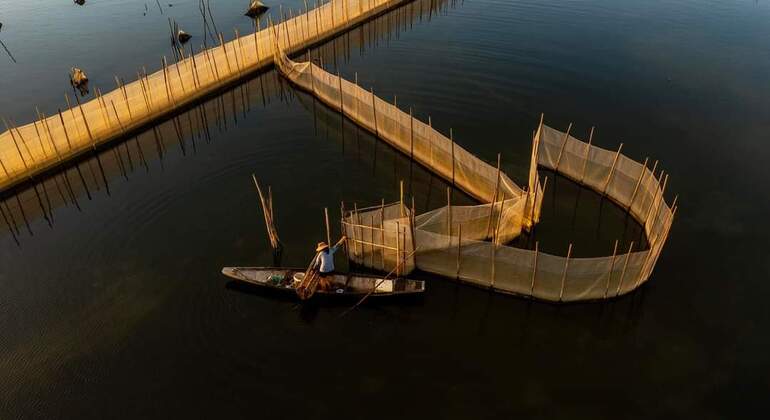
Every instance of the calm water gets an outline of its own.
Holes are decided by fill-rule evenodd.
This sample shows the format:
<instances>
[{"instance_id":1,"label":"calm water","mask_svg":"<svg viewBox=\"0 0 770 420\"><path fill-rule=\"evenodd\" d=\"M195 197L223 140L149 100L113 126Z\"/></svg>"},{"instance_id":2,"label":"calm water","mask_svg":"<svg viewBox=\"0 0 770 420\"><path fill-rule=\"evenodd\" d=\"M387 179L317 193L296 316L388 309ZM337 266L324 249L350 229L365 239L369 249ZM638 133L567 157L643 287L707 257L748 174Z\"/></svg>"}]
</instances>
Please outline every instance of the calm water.
<instances>
[{"instance_id":1,"label":"calm water","mask_svg":"<svg viewBox=\"0 0 770 420\"><path fill-rule=\"evenodd\" d=\"M528 167L531 134L542 111L550 125L563 129L572 121L581 137L595 124L595 143L612 149L624 141L624 152L641 161L648 155L670 174L668 191L681 197L678 218L650 282L636 293L607 303L555 306L499 295L427 276L429 291L420 299L372 302L341 318L348 305L298 305L292 300L232 288L219 273L221 266L273 264L250 174L273 187L278 228L286 247L281 263L303 266L323 236L323 207L337 217L341 200L364 206L398 198L398 181L404 178L420 212L444 204L446 185L308 97L289 88L271 71L41 183L2 200L0 226L0 418L119 417L413 418L612 417L760 417L770 385L767 245L770 183L765 182L770 114L770 1L623 0L579 1L422 0L311 51L313 58L389 98L446 131L452 126L457 142L491 162L500 151L505 171L523 185ZM21 123L32 120L36 106L48 115L63 107L69 67L84 67L96 87L114 87L114 74L129 81L143 64L155 71L163 54L170 57L168 16L193 35L196 48L203 43L203 26L196 0L154 2L141 0L88 0L83 8L66 1L0 1L0 37L18 63L0 51L0 114ZM613 205L563 179L551 177L542 222L533 237L521 237L515 244L563 254L571 241L578 256L611 254L613 240L639 241L639 228ZM211 0L217 28L231 37L233 26L245 33L252 25L242 14L246 1ZM283 6L297 9L303 2L287 1ZM458 204L471 201L457 193Z\"/></svg>"}]
</instances>

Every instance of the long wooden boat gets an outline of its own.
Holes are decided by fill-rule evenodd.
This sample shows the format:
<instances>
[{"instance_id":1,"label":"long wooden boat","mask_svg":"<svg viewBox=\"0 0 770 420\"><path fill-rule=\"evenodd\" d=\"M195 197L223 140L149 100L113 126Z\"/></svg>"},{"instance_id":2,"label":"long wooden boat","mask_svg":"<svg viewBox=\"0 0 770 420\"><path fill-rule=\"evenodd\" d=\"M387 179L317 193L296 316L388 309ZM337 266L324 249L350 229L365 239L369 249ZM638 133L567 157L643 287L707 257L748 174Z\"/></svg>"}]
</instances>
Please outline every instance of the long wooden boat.
<instances>
[{"instance_id":1,"label":"long wooden boat","mask_svg":"<svg viewBox=\"0 0 770 420\"><path fill-rule=\"evenodd\" d=\"M326 290L318 289L315 293L320 295L345 297L358 296L363 296L371 293L370 297L380 297L423 293L425 289L424 281L403 278L387 279L373 275L353 273L341 274L333 274L331 279L332 287ZM306 269L296 268L268 267L223 267L222 274L235 280L253 285L292 293L296 293L295 289Z\"/></svg>"}]
</instances>

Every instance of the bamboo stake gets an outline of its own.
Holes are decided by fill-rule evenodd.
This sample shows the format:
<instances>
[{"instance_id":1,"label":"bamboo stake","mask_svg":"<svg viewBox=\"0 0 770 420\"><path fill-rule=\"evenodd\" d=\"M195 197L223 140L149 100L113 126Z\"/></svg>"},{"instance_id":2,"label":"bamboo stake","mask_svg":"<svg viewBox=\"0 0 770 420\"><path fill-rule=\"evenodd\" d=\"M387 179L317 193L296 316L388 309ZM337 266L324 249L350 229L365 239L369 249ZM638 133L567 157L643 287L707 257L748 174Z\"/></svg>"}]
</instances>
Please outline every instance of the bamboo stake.
<instances>
[{"instance_id":1,"label":"bamboo stake","mask_svg":"<svg viewBox=\"0 0 770 420\"><path fill-rule=\"evenodd\" d=\"M651 216L659 211L660 202L664 200L664 194L667 186L668 174L666 174L663 180L663 187L659 190L659 194L656 194L657 199L652 201L654 204L657 200L658 204L655 205L656 209L653 213L652 208L653 206L651 205L650 209L643 225L646 227L649 221Z\"/></svg>"},{"instance_id":2,"label":"bamboo stake","mask_svg":"<svg viewBox=\"0 0 770 420\"><path fill-rule=\"evenodd\" d=\"M85 126L90 140L95 146L95 140L91 132L90 127L88 123L81 104L77 96L78 95L74 95L75 98Z\"/></svg>"},{"instance_id":3,"label":"bamboo stake","mask_svg":"<svg viewBox=\"0 0 770 420\"><path fill-rule=\"evenodd\" d=\"M618 246L618 240L616 240L614 244L614 246L611 263L610 268L608 273L608 277L603 297L605 299L607 298L609 287L611 282L612 274L614 270L614 268L616 257Z\"/></svg>"},{"instance_id":4,"label":"bamboo stake","mask_svg":"<svg viewBox=\"0 0 770 420\"><path fill-rule=\"evenodd\" d=\"M452 222L451 199L451 191L449 187L447 187L447 234L449 237L449 243L451 247L451 237L452 233L451 230Z\"/></svg>"},{"instance_id":5,"label":"bamboo stake","mask_svg":"<svg viewBox=\"0 0 770 420\"><path fill-rule=\"evenodd\" d=\"M500 179L501 163L501 155L502 154L498 153L497 158L497 174L496 178L495 191L494 191L492 204L490 207L486 231L486 236L489 237L489 230L491 226L491 221L493 213L494 207L496 206L498 195Z\"/></svg>"},{"instance_id":6,"label":"bamboo stake","mask_svg":"<svg viewBox=\"0 0 770 420\"><path fill-rule=\"evenodd\" d=\"M462 224L458 222L458 234L457 255L457 266L456 277L459 281L460 278L461 260L461 248L462 228Z\"/></svg>"},{"instance_id":7,"label":"bamboo stake","mask_svg":"<svg viewBox=\"0 0 770 420\"><path fill-rule=\"evenodd\" d=\"M64 137L67 141L67 145L69 146L70 150L72 150L72 143L70 143L70 137L68 133L67 132L67 127L64 123L64 118L61 114L61 109L59 109L59 120L61 123L61 125L64 130ZM54 144L53 139L49 139L51 140L51 144ZM53 148L56 148L55 144ZM57 155L58 153L58 149L56 153Z\"/></svg>"},{"instance_id":8,"label":"bamboo stake","mask_svg":"<svg viewBox=\"0 0 770 420\"><path fill-rule=\"evenodd\" d=\"M162 58L162 63L164 80L165 88L166 88L167 98L171 101L174 106L176 106L176 102L174 98L173 92L169 80L167 66L167 61L164 55Z\"/></svg>"},{"instance_id":9,"label":"bamboo stake","mask_svg":"<svg viewBox=\"0 0 770 420\"><path fill-rule=\"evenodd\" d=\"M341 79L339 71L337 72L338 80L339 91L340 105L340 112L344 117L344 101L342 89L342 79Z\"/></svg>"},{"instance_id":10,"label":"bamboo stake","mask_svg":"<svg viewBox=\"0 0 770 420\"><path fill-rule=\"evenodd\" d=\"M630 244L628 252L625 259L619 282L616 293L617 297L620 293L623 283L624 278L628 264L630 259L630 255L632 251L634 246L633 240Z\"/></svg>"},{"instance_id":11,"label":"bamboo stake","mask_svg":"<svg viewBox=\"0 0 770 420\"><path fill-rule=\"evenodd\" d=\"M451 127L450 129L451 150L452 166L452 187L454 188L456 184L455 183L455 153L454 148L455 150L455 144L453 138L453 131Z\"/></svg>"},{"instance_id":12,"label":"bamboo stake","mask_svg":"<svg viewBox=\"0 0 770 420\"><path fill-rule=\"evenodd\" d=\"M101 95L99 89L95 88L94 90L101 114L105 127L106 128L111 129L112 125L106 112L106 105L102 99L101 100Z\"/></svg>"},{"instance_id":13,"label":"bamboo stake","mask_svg":"<svg viewBox=\"0 0 770 420\"><path fill-rule=\"evenodd\" d=\"M41 118L40 117L40 113L36 110L38 114L38 120L33 121L33 125L35 129L38 140L43 156L44 159L47 159L48 156L44 146L43 140L43 136L41 134L37 124Z\"/></svg>"},{"instance_id":14,"label":"bamboo stake","mask_svg":"<svg viewBox=\"0 0 770 420\"><path fill-rule=\"evenodd\" d=\"M29 170L26 160L23 155L21 151L16 138L9 126L8 122L3 117L2 120L6 128L6 130L10 132L13 141L25 169L25 172Z\"/></svg>"},{"instance_id":15,"label":"bamboo stake","mask_svg":"<svg viewBox=\"0 0 770 420\"><path fill-rule=\"evenodd\" d=\"M570 123L566 132L564 138L556 163L554 170L558 173L558 168L560 164L561 159L567 143L572 126L572 123Z\"/></svg>"},{"instance_id":16,"label":"bamboo stake","mask_svg":"<svg viewBox=\"0 0 770 420\"><path fill-rule=\"evenodd\" d=\"M404 192L404 184L402 179L399 184L400 188L399 203L399 209L400 217L404 218L404 206L403 202Z\"/></svg>"},{"instance_id":17,"label":"bamboo stake","mask_svg":"<svg viewBox=\"0 0 770 420\"><path fill-rule=\"evenodd\" d=\"M397 247L396 254L396 276L400 278L401 256L402 258L400 243L400 224L397 220L396 225L396 249Z\"/></svg>"},{"instance_id":18,"label":"bamboo stake","mask_svg":"<svg viewBox=\"0 0 770 420\"><path fill-rule=\"evenodd\" d=\"M240 76L242 75L242 67L245 67L243 48L238 29L234 28L235 37L239 47L241 56L240 65L238 63L238 50L234 50L235 59L237 68Z\"/></svg>"},{"instance_id":19,"label":"bamboo stake","mask_svg":"<svg viewBox=\"0 0 770 420\"><path fill-rule=\"evenodd\" d=\"M414 157L414 123L413 112L412 107L409 108L410 122L410 165L412 161L413 163ZM411 179L410 181L410 186L411 184Z\"/></svg>"},{"instance_id":20,"label":"bamboo stake","mask_svg":"<svg viewBox=\"0 0 770 420\"><path fill-rule=\"evenodd\" d=\"M497 246L496 242L493 242L492 245L491 271L491 276L490 289L494 289L496 277L496 250Z\"/></svg>"},{"instance_id":21,"label":"bamboo stake","mask_svg":"<svg viewBox=\"0 0 770 420\"><path fill-rule=\"evenodd\" d=\"M626 209L626 211L630 212L633 204L636 197L643 177L647 169L648 157L646 157L644 161L642 170L641 170L639 178L636 183L635 187L628 205Z\"/></svg>"},{"instance_id":22,"label":"bamboo stake","mask_svg":"<svg viewBox=\"0 0 770 420\"><path fill-rule=\"evenodd\" d=\"M565 265L561 282L561 285L559 297L559 302L563 302L563 295L565 287L566 277L567 273L573 245L570 242L569 246L568 251L565 262Z\"/></svg>"},{"instance_id":23,"label":"bamboo stake","mask_svg":"<svg viewBox=\"0 0 770 420\"><path fill-rule=\"evenodd\" d=\"M318 1L316 0L315 16L316 28L316 37L318 38L320 33L319 24L319 8Z\"/></svg>"},{"instance_id":24,"label":"bamboo stake","mask_svg":"<svg viewBox=\"0 0 770 420\"><path fill-rule=\"evenodd\" d=\"M534 255L533 270L531 278L531 283L529 296L534 297L534 293L533 295L536 280L538 261L538 253L539 243L540 242L536 241L535 246Z\"/></svg>"},{"instance_id":25,"label":"bamboo stake","mask_svg":"<svg viewBox=\"0 0 770 420\"><path fill-rule=\"evenodd\" d=\"M384 199L382 199L381 202L380 214L381 216L380 222L381 236L381 241L383 248L385 245L385 240L384 217ZM385 249L382 249L381 255L382 263L382 269L385 270Z\"/></svg>"},{"instance_id":26,"label":"bamboo stake","mask_svg":"<svg viewBox=\"0 0 770 420\"><path fill-rule=\"evenodd\" d=\"M260 56L259 50L258 33L260 32L259 23L259 19L255 19L254 22L255 30L254 34L255 52L257 64L261 61Z\"/></svg>"},{"instance_id":27,"label":"bamboo stake","mask_svg":"<svg viewBox=\"0 0 770 420\"><path fill-rule=\"evenodd\" d=\"M583 184L587 167L587 165L590 153L592 141L592 138L594 134L594 127L592 126L590 130L588 143L587 146L583 164L582 172L581 173L580 184Z\"/></svg>"},{"instance_id":28,"label":"bamboo stake","mask_svg":"<svg viewBox=\"0 0 770 420\"><path fill-rule=\"evenodd\" d=\"M354 217L357 219L358 212L357 203L354 203L354 213L351 214L351 219L352 221ZM358 248L355 242L354 243L354 256L357 257L359 256ZM358 238L359 231L354 228L353 229L354 238L355 237L360 240L364 239L362 238ZM361 252L362 256L363 252Z\"/></svg>"},{"instance_id":29,"label":"bamboo stake","mask_svg":"<svg viewBox=\"0 0 770 420\"><path fill-rule=\"evenodd\" d=\"M324 212L326 231L327 243L330 248L332 246L331 241L329 220L328 213L328 208L324 207Z\"/></svg>"},{"instance_id":30,"label":"bamboo stake","mask_svg":"<svg viewBox=\"0 0 770 420\"><path fill-rule=\"evenodd\" d=\"M16 131L17 134L29 157L33 164L37 163L35 158L32 154L30 150L26 140L23 136L21 132L16 125L12 119L11 118L10 122L12 129Z\"/></svg>"},{"instance_id":31,"label":"bamboo stake","mask_svg":"<svg viewBox=\"0 0 770 420\"><path fill-rule=\"evenodd\" d=\"M606 191L611 181L618 160L623 146L623 143L621 143L617 152L614 158L611 168L604 186L602 194L606 196Z\"/></svg>"},{"instance_id":32,"label":"bamboo stake","mask_svg":"<svg viewBox=\"0 0 770 420\"><path fill-rule=\"evenodd\" d=\"M226 44L223 39L223 37L221 33L218 34L220 41L220 45L222 48L226 61L228 73L228 77L229 76L233 73L232 72L227 51Z\"/></svg>"},{"instance_id":33,"label":"bamboo stake","mask_svg":"<svg viewBox=\"0 0 770 420\"><path fill-rule=\"evenodd\" d=\"M678 207L673 207L672 214L671 212L670 222L666 228L664 239L661 244L654 258L647 271L647 280L652 272L662 251L663 246L667 240L670 230L672 223L673 218L675 215Z\"/></svg>"},{"instance_id":34,"label":"bamboo stake","mask_svg":"<svg viewBox=\"0 0 770 420\"><path fill-rule=\"evenodd\" d=\"M375 97L373 92L373 88L370 88L372 99L373 112L375 133L376 133L377 137L380 137L378 128L377 119L376 106Z\"/></svg>"}]
</instances>

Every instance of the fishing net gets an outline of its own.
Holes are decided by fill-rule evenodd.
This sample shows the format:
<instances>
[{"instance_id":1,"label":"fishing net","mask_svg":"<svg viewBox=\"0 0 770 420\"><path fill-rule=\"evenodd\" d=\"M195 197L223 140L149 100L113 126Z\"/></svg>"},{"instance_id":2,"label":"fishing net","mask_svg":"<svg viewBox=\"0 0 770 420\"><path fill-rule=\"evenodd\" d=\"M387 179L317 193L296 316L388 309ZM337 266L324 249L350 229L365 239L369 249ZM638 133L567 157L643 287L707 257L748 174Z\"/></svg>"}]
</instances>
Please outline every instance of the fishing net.
<instances>
[{"instance_id":1,"label":"fishing net","mask_svg":"<svg viewBox=\"0 0 770 420\"><path fill-rule=\"evenodd\" d=\"M390 271L400 258L404 267L399 274L408 274L411 267L498 291L560 302L600 299L628 293L648 279L667 236L675 210L663 200L665 183L646 167L621 154L594 146L541 123L534 136L527 190L520 188L505 174L472 154L426 124L362 88L309 62L298 63L279 53L275 60L285 77L403 153L483 203L475 206L447 206L418 215L411 215L402 204L344 213L342 223L353 247L350 259L361 266ZM571 256L571 246L566 256L556 256L534 250L504 246L539 220L544 186L539 182L538 165L552 170L607 196L628 211L644 228L650 246L647 250L615 249L612 256L591 258L575 258Z\"/></svg>"}]
</instances>

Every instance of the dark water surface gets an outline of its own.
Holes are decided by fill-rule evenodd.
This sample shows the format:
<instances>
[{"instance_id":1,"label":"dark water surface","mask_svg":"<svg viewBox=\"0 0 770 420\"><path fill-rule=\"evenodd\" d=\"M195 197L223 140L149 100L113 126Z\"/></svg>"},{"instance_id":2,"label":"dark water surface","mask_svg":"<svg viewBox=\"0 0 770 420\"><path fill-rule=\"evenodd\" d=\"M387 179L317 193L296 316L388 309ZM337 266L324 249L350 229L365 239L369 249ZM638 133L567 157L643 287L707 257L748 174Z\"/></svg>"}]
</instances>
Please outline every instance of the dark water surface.
<instances>
[{"instance_id":1,"label":"dark water surface","mask_svg":"<svg viewBox=\"0 0 770 420\"><path fill-rule=\"evenodd\" d=\"M231 287L218 271L225 266L273 264L250 174L273 187L278 228L286 247L282 264L304 266L323 233L323 207L338 219L340 201L365 206L398 199L398 181L404 178L420 212L444 205L446 184L370 137L268 71L234 89L0 202L0 418L126 418L149 417L351 418L674 417L714 418L762 416L770 385L767 237L770 98L770 1L621 0L573 1L421 0L311 51L315 59L391 99L447 132L452 126L456 141L490 162L501 152L505 171L523 185L528 168L531 134L542 111L548 123L563 130L571 121L582 138L595 125L594 143L611 149L624 142L624 152L640 161L649 156L670 174L668 199L679 193L680 208L670 238L649 283L637 292L610 302L556 306L495 294L426 275L429 291L420 299L371 302L340 318L349 305L308 304ZM192 34L196 51L204 39L197 0L162 2L131 0L88 0L83 8L66 1L0 1L1 39L19 63L0 52L0 114L21 123L32 121L37 106L48 115L63 107L69 67L83 67L102 91L114 87L114 74L131 81L142 64L154 72L163 54L170 58L168 16ZM579 257L610 254L614 240L639 241L639 227L613 205L563 179L550 176L542 222L533 237L521 237L515 244L563 254L571 241ZM215 23L230 39L234 25L245 34L252 24L242 13L247 1L211 0ZM458 193L457 203L472 202Z\"/></svg>"}]
</instances>

